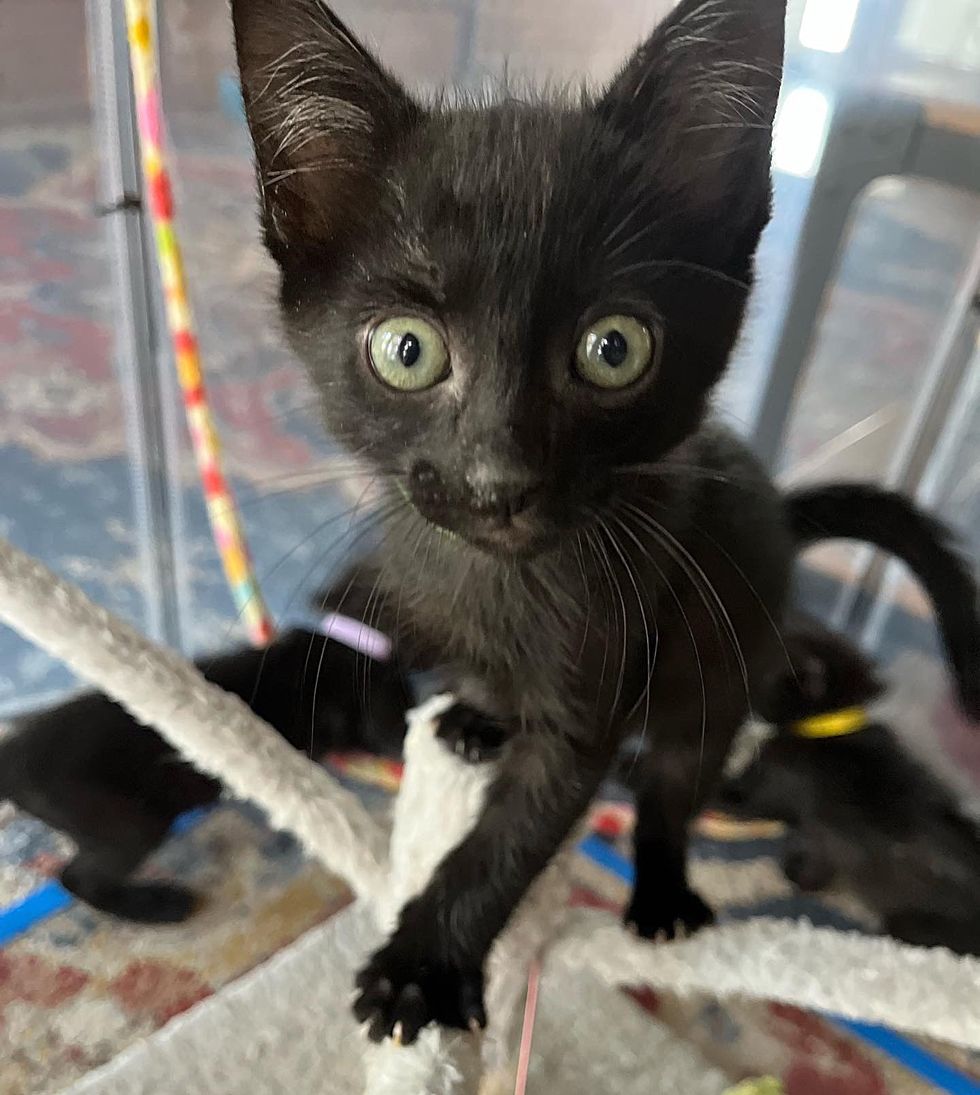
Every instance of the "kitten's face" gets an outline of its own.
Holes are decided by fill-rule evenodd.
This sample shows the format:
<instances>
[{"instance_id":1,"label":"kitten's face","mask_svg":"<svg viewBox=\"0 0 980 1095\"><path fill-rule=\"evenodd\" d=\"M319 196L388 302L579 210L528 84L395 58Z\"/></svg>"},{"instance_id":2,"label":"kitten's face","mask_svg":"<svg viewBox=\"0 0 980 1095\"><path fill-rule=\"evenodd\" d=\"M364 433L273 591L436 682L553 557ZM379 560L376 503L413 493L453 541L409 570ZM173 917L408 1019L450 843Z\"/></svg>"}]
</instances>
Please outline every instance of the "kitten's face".
<instances>
[{"instance_id":1,"label":"kitten's face","mask_svg":"<svg viewBox=\"0 0 980 1095\"><path fill-rule=\"evenodd\" d=\"M661 459L695 429L736 337L751 276L752 256L769 208L768 155L782 46L782 2L763 0L748 13L727 0L683 4L600 99L425 109L413 102L316 0L235 0L234 9L244 92L257 153L267 243L282 268L282 297L289 336L320 387L328 429L393 481L427 520L495 554L534 554L586 522L615 495L618 470Z\"/></svg>"}]
</instances>

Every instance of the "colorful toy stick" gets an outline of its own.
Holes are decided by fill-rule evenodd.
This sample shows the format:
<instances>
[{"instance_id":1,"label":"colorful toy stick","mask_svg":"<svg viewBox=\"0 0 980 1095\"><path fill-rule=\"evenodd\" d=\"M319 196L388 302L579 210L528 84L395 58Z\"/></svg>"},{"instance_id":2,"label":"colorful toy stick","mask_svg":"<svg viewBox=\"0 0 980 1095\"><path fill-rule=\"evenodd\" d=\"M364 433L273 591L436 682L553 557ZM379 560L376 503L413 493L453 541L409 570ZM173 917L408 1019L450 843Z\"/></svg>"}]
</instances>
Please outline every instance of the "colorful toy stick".
<instances>
[{"instance_id":1,"label":"colorful toy stick","mask_svg":"<svg viewBox=\"0 0 980 1095\"><path fill-rule=\"evenodd\" d=\"M266 645L276 630L261 593L234 498L222 468L220 444L207 396L189 302L181 250L175 226L173 192L166 162L155 32L150 0L126 0L126 16L147 207L152 222L167 318L187 420L213 536L237 608L255 645Z\"/></svg>"}]
</instances>

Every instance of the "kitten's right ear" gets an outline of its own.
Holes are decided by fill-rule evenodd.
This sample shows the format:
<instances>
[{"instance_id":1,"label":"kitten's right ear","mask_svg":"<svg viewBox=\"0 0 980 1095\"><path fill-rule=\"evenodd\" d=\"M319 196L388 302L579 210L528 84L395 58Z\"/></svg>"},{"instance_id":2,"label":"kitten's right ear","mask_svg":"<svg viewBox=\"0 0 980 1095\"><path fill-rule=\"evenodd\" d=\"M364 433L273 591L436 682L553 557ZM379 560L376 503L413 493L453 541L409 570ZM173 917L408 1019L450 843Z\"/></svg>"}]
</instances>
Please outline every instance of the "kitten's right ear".
<instances>
[{"instance_id":1,"label":"kitten's right ear","mask_svg":"<svg viewBox=\"0 0 980 1095\"><path fill-rule=\"evenodd\" d=\"M320 251L338 243L343 234L365 218L379 195L385 163L400 139L417 123L422 111L396 81L320 0L232 0L232 14L245 110L254 145L264 231L267 247L280 264L311 250Z\"/></svg>"}]
</instances>

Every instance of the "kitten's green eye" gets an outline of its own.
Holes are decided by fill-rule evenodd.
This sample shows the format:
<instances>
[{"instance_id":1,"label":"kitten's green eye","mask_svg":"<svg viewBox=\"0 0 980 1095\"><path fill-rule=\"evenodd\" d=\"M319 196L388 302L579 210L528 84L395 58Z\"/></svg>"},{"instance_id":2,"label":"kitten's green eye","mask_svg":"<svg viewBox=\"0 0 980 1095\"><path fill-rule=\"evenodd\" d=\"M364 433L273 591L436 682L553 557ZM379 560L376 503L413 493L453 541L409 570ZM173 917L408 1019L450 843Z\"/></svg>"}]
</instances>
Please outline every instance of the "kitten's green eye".
<instances>
[{"instance_id":1,"label":"kitten's green eye","mask_svg":"<svg viewBox=\"0 0 980 1095\"><path fill-rule=\"evenodd\" d=\"M611 315L600 319L591 325L582 336L577 348L575 365L579 375L589 383L604 389L618 389L627 387L645 373L653 362L655 347L654 338L649 328L634 318L623 315Z\"/></svg>"},{"instance_id":2,"label":"kitten's green eye","mask_svg":"<svg viewBox=\"0 0 980 1095\"><path fill-rule=\"evenodd\" d=\"M404 316L384 320L371 331L368 342L369 353L374 370L383 382L394 389L405 391L419 391L434 386L449 374L449 354L443 337L432 324L418 317Z\"/></svg>"}]
</instances>

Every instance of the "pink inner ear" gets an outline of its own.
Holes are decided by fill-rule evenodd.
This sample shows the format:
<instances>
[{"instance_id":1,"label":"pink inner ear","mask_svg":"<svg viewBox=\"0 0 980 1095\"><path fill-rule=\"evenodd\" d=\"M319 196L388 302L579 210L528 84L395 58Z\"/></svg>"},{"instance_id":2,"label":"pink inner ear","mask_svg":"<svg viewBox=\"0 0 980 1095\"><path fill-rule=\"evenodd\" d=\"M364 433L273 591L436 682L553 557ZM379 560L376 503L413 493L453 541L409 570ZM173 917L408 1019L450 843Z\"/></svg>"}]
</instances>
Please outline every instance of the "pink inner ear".
<instances>
[{"instance_id":1,"label":"pink inner ear","mask_svg":"<svg viewBox=\"0 0 980 1095\"><path fill-rule=\"evenodd\" d=\"M390 659L392 651L392 642L388 636L356 619L332 611L326 615L321 622L320 629L324 635L376 661L385 662Z\"/></svg>"}]
</instances>

